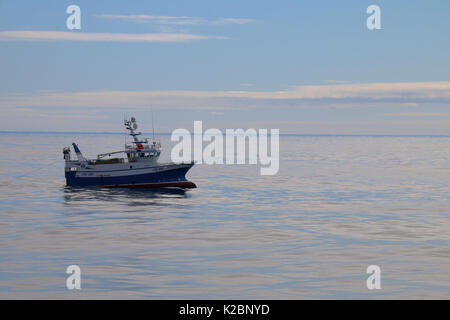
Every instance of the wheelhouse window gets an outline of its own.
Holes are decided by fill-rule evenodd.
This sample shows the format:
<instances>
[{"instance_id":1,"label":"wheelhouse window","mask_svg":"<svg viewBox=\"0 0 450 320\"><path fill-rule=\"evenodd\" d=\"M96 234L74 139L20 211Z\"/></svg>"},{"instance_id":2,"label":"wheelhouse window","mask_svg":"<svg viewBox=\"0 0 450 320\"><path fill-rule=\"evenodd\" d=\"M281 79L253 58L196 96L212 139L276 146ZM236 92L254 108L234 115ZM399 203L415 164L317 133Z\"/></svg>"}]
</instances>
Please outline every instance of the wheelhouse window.
<instances>
[{"instance_id":1,"label":"wheelhouse window","mask_svg":"<svg viewBox=\"0 0 450 320\"><path fill-rule=\"evenodd\" d=\"M128 152L127 155L129 162L135 162L137 159L137 153L135 152Z\"/></svg>"}]
</instances>

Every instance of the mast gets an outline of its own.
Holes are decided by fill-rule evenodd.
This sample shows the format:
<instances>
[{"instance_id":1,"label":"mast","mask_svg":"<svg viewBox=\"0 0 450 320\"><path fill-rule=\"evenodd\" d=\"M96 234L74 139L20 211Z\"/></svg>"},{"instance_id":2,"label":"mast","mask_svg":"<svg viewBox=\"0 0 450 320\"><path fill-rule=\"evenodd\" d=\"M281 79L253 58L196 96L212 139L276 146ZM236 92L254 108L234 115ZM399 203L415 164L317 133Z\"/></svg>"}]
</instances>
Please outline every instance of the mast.
<instances>
[{"instance_id":1,"label":"mast","mask_svg":"<svg viewBox=\"0 0 450 320\"><path fill-rule=\"evenodd\" d=\"M124 122L125 128L131 132L128 134L132 136L134 141L133 142L137 144L140 143L144 143L144 141L138 141L140 140L136 137L142 134L140 133L142 132L135 132L134 129L135 131L138 127L136 120L134 117L131 117L131 120L125 120Z\"/></svg>"},{"instance_id":2,"label":"mast","mask_svg":"<svg viewBox=\"0 0 450 320\"><path fill-rule=\"evenodd\" d=\"M134 117L131 117L130 120L125 119L124 124L127 130L129 130L128 134L132 136L133 138L133 143L135 144L136 148L132 148L133 150L140 151L149 149L153 150L156 149L160 149L161 145L154 140L152 143L151 147L148 146L148 140L147 138L143 138L139 139L138 136L142 134L141 132L136 132L138 126ZM153 118L152 116L153 137L154 139L154 133ZM124 146L127 148L127 145Z\"/></svg>"}]
</instances>

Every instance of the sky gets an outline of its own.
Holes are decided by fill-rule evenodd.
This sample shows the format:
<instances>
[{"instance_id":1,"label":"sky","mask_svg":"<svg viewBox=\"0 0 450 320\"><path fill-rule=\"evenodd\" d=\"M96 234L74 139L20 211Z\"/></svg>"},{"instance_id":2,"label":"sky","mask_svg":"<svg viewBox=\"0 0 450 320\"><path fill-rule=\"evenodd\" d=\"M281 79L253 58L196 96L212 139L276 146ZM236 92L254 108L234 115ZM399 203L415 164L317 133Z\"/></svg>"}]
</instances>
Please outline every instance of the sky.
<instances>
[{"instance_id":1,"label":"sky","mask_svg":"<svg viewBox=\"0 0 450 320\"><path fill-rule=\"evenodd\" d=\"M397 134L450 135L450 0L374 0L220 1L48 1L0 0L0 131L51 131L122 132L124 115L137 117L143 131L151 131L151 119L153 113L156 132L170 132L178 127L192 130L194 120L202 120L204 128L279 128L281 134ZM374 4L381 9L381 30L369 30L366 25L367 7ZM70 15L65 11L69 5L78 5L81 11L81 29L68 30L66 21Z\"/></svg>"}]
</instances>

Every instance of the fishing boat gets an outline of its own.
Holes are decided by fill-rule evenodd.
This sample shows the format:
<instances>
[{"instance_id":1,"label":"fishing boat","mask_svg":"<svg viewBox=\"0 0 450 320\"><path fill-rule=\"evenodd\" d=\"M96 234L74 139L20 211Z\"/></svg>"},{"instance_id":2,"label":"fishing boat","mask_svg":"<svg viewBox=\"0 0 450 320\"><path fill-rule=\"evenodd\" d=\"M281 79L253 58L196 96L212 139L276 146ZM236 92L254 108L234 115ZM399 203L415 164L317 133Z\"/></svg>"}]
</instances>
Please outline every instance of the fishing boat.
<instances>
[{"instance_id":1,"label":"fishing boat","mask_svg":"<svg viewBox=\"0 0 450 320\"><path fill-rule=\"evenodd\" d=\"M125 119L124 124L130 135L134 139L129 143L126 142L124 150L98 154L96 159L87 159L84 157L76 143L72 143L77 158L72 160L70 147L63 148L63 154L65 161L65 176L67 186L80 187L112 187L135 188L163 188L167 187L186 188L197 188L194 183L186 179L186 174L195 162L185 163L159 163L158 159L162 151L161 144L154 139L150 144L148 138L139 138L142 132L136 132L138 126L135 118L131 116L131 119ZM123 157L118 157L121 153Z\"/></svg>"}]
</instances>

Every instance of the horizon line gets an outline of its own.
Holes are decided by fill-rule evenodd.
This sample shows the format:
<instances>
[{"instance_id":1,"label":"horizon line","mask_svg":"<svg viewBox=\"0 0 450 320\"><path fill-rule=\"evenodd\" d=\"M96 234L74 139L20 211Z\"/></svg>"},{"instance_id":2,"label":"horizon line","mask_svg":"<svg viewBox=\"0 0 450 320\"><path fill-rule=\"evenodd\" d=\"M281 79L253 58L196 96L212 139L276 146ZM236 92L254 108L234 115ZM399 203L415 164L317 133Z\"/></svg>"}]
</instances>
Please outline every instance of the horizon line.
<instances>
[{"instance_id":1,"label":"horizon line","mask_svg":"<svg viewBox=\"0 0 450 320\"><path fill-rule=\"evenodd\" d=\"M337 134L325 133L321 134L319 133L315 134L301 133L279 133L279 136L329 136L327 137L335 136L362 137L360 136L375 137L450 137L450 134L388 134L367 134L363 133L359 134L358 133L352 134ZM128 135L128 133L120 132L105 131L105 132L100 131L96 132L82 131L20 131L16 130L12 131L6 130L0 130L0 134L98 134L121 135ZM169 136L173 133L167 132L155 132L154 135L160 135ZM142 132L143 135L152 135L152 132Z\"/></svg>"}]
</instances>

